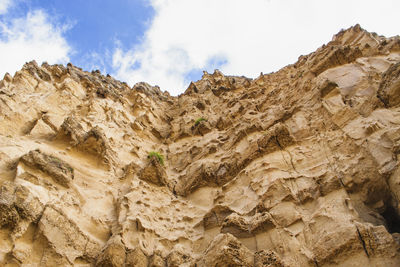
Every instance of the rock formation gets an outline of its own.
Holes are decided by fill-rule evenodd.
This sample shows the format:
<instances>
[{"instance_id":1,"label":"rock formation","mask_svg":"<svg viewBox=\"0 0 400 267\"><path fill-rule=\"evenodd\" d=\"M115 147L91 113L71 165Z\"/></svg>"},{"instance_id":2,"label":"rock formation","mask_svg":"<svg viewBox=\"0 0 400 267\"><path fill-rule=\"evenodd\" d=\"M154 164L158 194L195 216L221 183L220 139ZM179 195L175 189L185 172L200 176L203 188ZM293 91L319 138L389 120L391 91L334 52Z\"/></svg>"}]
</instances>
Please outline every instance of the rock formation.
<instances>
[{"instance_id":1,"label":"rock formation","mask_svg":"<svg viewBox=\"0 0 400 267\"><path fill-rule=\"evenodd\" d=\"M142 82L131 87L97 71L87 72L70 64L66 66L28 63L13 76L6 74L0 86L0 266L326 266L400 266L400 37L387 38L366 31L357 25L335 35L332 41L281 70L252 79L223 75L219 70L211 74L205 72L201 80L191 83L184 94L174 97L156 87Z\"/></svg>"}]
</instances>

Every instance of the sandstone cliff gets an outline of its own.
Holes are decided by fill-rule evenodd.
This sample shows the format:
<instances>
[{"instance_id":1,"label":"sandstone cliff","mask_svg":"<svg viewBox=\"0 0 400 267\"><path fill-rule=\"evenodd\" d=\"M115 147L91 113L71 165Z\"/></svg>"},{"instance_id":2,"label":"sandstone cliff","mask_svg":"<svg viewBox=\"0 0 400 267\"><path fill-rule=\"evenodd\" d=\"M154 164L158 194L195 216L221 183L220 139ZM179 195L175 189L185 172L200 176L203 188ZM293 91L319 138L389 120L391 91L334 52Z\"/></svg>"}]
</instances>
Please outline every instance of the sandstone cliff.
<instances>
[{"instance_id":1,"label":"sandstone cliff","mask_svg":"<svg viewBox=\"0 0 400 267\"><path fill-rule=\"evenodd\" d=\"M220 72L205 73L200 81L191 83L186 92L176 98L145 83L139 83L132 87L96 72L89 73L69 64L68 66L28 63L12 77L7 74L0 84L0 266L320 266L400 266L400 155L400 37L387 38L365 31L357 25L335 35L331 42L279 71L256 78L225 76Z\"/></svg>"}]
</instances>

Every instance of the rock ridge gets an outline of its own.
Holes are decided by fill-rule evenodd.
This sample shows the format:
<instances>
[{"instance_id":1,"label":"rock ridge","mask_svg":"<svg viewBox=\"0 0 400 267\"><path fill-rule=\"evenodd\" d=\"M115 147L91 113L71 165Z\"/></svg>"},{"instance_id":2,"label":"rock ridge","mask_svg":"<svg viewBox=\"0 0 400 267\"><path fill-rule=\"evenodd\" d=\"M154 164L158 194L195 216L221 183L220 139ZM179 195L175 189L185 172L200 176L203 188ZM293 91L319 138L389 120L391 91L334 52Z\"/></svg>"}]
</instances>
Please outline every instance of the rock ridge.
<instances>
[{"instance_id":1,"label":"rock ridge","mask_svg":"<svg viewBox=\"0 0 400 267\"><path fill-rule=\"evenodd\" d=\"M142 81L132 87L98 71L87 72L73 65L39 65L34 61L27 63L13 76L6 74L0 84L0 266L289 266L400 266L400 36L388 38L367 31L357 25L336 34L330 42L278 71L252 79L241 76L227 76L217 70L212 73L204 72L201 80L191 83L183 94L174 97Z\"/></svg>"}]
</instances>

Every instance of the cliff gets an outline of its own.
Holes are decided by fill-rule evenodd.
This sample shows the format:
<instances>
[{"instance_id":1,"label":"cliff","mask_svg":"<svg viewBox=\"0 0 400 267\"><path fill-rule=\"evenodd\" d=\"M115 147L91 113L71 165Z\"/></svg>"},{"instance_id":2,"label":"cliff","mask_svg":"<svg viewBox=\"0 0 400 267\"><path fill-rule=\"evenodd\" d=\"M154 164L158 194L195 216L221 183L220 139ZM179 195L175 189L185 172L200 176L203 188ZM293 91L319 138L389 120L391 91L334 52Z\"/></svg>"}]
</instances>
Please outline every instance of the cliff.
<instances>
[{"instance_id":1,"label":"cliff","mask_svg":"<svg viewBox=\"0 0 400 267\"><path fill-rule=\"evenodd\" d=\"M97 71L88 73L70 64L66 66L28 63L13 76L6 74L0 85L0 263L4 266L310 266L400 266L400 37L386 38L366 31L357 25L336 34L330 42L309 55L299 57L297 62L274 73L262 74L256 79L224 75L216 70L212 75L205 72L201 80L191 83L184 94L174 97L154 86L141 82L131 87Z\"/></svg>"}]
</instances>

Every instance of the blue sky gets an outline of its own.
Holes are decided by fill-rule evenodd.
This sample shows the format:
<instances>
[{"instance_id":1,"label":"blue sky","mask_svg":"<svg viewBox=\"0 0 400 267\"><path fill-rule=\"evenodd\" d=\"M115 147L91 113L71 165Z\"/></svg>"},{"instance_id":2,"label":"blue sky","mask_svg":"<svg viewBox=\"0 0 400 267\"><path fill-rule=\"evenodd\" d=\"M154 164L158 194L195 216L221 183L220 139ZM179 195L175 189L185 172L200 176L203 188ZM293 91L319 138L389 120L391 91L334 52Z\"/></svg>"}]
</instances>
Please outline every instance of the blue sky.
<instances>
[{"instance_id":1,"label":"blue sky","mask_svg":"<svg viewBox=\"0 0 400 267\"><path fill-rule=\"evenodd\" d=\"M32 10L38 8L43 9L51 16L55 16L59 23L69 24L70 28L65 33L65 37L73 50L71 54L71 62L86 69L99 68L104 71L110 68L108 59L105 55L112 52L113 47L117 44L123 47L134 44L139 43L145 31L149 25L154 14L154 11L150 5L144 1L120 0L121 1L103 0L70 0L66 1L60 0L36 0L27 2L26 6Z\"/></svg>"},{"instance_id":2,"label":"blue sky","mask_svg":"<svg viewBox=\"0 0 400 267\"><path fill-rule=\"evenodd\" d=\"M6 15L9 20L18 17L22 17L28 13L36 10L40 10L49 17L49 22L60 27L65 27L63 35L71 49L69 56L70 62L85 69L89 69L98 68L105 71L110 69L110 63L111 59L107 58L107 54L112 53L112 50L116 45L124 47L128 45L139 43L145 31L149 26L152 18L154 15L154 10L148 2L140 0L121 0L117 1L107 0L70 0L66 1L60 0L26 0L24 1L14 1Z\"/></svg>"},{"instance_id":3,"label":"blue sky","mask_svg":"<svg viewBox=\"0 0 400 267\"><path fill-rule=\"evenodd\" d=\"M331 39L333 35L342 29L358 23L367 30L388 36L398 35L400 31L398 16L400 1L394 0L369 1L365 0L303 0L107 0L0 0L0 76L7 72L12 74L21 68L24 63L34 59L40 64L46 60L49 64L70 62L86 70L98 69L132 85L141 81L145 81L153 85L157 85L175 95L183 92L192 80L200 80L203 70L211 72L218 67L224 74L243 75L253 78L258 76L260 72L268 73L295 62L300 55L310 53Z\"/></svg>"}]
</instances>

